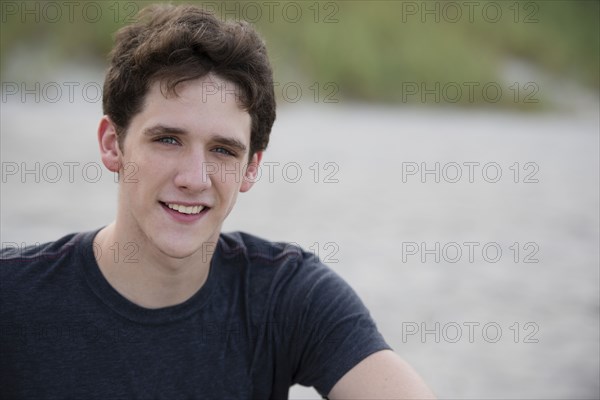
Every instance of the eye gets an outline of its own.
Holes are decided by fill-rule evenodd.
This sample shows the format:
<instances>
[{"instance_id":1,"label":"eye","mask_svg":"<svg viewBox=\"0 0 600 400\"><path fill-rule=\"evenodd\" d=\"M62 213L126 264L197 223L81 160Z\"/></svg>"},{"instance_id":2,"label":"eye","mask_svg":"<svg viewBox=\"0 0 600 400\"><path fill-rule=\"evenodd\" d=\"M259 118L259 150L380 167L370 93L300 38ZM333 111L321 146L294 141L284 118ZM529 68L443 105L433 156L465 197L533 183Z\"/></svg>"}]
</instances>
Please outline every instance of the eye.
<instances>
[{"instance_id":1,"label":"eye","mask_svg":"<svg viewBox=\"0 0 600 400\"><path fill-rule=\"evenodd\" d=\"M223 147L218 147L213 150L213 151L219 153L226 155L235 157L236 156L234 153Z\"/></svg>"},{"instance_id":2,"label":"eye","mask_svg":"<svg viewBox=\"0 0 600 400\"><path fill-rule=\"evenodd\" d=\"M165 137L161 137L157 139L156 138L156 142L174 145L178 145L179 143L177 139L171 136L167 136Z\"/></svg>"}]
</instances>

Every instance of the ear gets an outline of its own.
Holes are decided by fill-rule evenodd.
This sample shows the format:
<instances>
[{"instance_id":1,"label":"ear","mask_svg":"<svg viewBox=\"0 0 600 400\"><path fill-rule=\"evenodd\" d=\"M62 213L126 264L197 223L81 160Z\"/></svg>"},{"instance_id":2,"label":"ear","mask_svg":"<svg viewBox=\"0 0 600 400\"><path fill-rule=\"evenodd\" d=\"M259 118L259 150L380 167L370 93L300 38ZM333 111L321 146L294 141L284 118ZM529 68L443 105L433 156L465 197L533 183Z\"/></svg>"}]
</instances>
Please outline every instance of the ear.
<instances>
[{"instance_id":1,"label":"ear","mask_svg":"<svg viewBox=\"0 0 600 400\"><path fill-rule=\"evenodd\" d=\"M258 150L252 157L247 166L245 170L242 184L240 188L240 192L246 192L250 190L250 189L257 180L259 175L259 166L262 159L263 152Z\"/></svg>"},{"instance_id":2,"label":"ear","mask_svg":"<svg viewBox=\"0 0 600 400\"><path fill-rule=\"evenodd\" d=\"M121 152L119 148L115 126L108 116L104 115L100 121L98 129L98 139L100 150L101 159L106 168L112 172L119 172L121 161Z\"/></svg>"}]
</instances>

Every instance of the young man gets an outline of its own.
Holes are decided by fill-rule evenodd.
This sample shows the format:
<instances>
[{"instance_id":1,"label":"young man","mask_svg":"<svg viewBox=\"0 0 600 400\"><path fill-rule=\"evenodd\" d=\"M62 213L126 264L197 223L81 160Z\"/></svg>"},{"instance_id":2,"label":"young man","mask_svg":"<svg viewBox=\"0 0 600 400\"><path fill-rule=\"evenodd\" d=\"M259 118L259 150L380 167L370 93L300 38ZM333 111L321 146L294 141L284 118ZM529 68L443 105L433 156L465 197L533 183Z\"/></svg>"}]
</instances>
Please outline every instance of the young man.
<instances>
[{"instance_id":1,"label":"young man","mask_svg":"<svg viewBox=\"0 0 600 400\"><path fill-rule=\"evenodd\" d=\"M429 398L433 396L415 372L388 347L359 298L345 282L313 256L291 245L271 243L244 233L222 234L221 225L235 204L237 193L251 189L276 115L272 75L263 42L247 23L223 22L194 6L153 6L143 10L138 21L118 32L104 87L103 115L97 132L102 161L109 170L119 173L118 211L114 222L96 231L73 234L44 245L2 253L0 390L5 398L133 398L274 399L287 398L290 385L297 383L313 387L328 398Z\"/></svg>"}]
</instances>

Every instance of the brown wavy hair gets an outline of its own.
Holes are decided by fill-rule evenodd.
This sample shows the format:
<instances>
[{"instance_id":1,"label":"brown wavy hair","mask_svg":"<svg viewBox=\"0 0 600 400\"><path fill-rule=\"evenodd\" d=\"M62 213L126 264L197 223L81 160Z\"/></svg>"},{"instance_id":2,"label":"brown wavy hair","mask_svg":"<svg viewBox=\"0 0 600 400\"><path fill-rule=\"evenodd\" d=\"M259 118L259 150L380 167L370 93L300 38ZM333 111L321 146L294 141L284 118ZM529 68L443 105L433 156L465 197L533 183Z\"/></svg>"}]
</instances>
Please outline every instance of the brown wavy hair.
<instances>
[{"instance_id":1,"label":"brown wavy hair","mask_svg":"<svg viewBox=\"0 0 600 400\"><path fill-rule=\"evenodd\" d=\"M212 13L192 5L152 5L140 10L134 23L120 29L116 34L114 47L109 56L109 66L103 87L103 111L115 124L121 150L127 129L133 117L142 110L144 99L151 85L158 81L167 93L177 94L175 89L178 83L203 77L211 73L236 85L242 107L251 116L251 132L250 157L257 151L266 150L276 111L272 72L264 42L251 25L244 21L221 21Z\"/></svg>"}]
</instances>

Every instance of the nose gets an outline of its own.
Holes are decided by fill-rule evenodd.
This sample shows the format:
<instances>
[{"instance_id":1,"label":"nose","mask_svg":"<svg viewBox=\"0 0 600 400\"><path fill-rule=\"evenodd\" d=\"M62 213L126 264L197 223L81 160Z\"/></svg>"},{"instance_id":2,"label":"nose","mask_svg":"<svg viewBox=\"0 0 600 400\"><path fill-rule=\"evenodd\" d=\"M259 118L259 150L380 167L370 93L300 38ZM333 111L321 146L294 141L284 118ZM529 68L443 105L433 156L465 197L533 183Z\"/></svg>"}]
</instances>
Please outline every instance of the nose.
<instances>
[{"instance_id":1,"label":"nose","mask_svg":"<svg viewBox=\"0 0 600 400\"><path fill-rule=\"evenodd\" d=\"M216 163L208 162L202 151L198 151L181 157L178 161L178 167L174 182L178 188L191 192L201 192L211 187L213 177L218 170Z\"/></svg>"}]
</instances>

